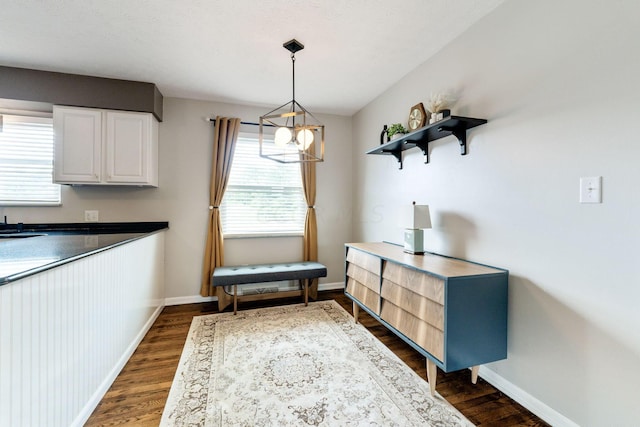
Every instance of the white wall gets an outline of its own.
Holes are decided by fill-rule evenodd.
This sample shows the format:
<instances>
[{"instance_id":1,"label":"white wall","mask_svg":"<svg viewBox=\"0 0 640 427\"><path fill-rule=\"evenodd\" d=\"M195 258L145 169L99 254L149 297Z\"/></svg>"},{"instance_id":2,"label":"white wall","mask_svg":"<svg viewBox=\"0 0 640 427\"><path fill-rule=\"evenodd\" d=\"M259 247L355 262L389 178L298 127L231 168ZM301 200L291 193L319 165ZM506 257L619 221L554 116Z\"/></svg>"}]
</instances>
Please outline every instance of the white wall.
<instances>
[{"instance_id":1,"label":"white wall","mask_svg":"<svg viewBox=\"0 0 640 427\"><path fill-rule=\"evenodd\" d=\"M519 393L555 425L576 423L583 426L636 425L640 416L636 399L640 373L640 318L637 307L640 296L639 244L640 192L638 96L640 92L640 4L632 0L606 2L513 0L505 3L354 116L354 239L360 241L403 240L396 218L398 205L416 202L430 204L433 228L424 234L428 250L510 269L509 359L489 365L486 372ZM425 165L419 149L406 152L404 170L399 170L392 156L363 155L366 150L377 146L382 125L406 120L411 105L428 100L431 91L455 91L461 98L453 109L454 114L488 119L489 123L469 132L469 155L460 157L457 141L451 136L431 145L431 164ZM578 204L579 177L603 176L603 204Z\"/></svg>"},{"instance_id":2,"label":"white wall","mask_svg":"<svg viewBox=\"0 0 640 427\"><path fill-rule=\"evenodd\" d=\"M271 109L171 98L164 98L164 120L159 127L159 188L97 187L63 187L61 207L36 208L32 207L12 207L0 208L0 215L7 215L10 222L38 223L43 222L83 222L85 209L99 209L100 222L139 221L169 221L170 229L166 234L166 297L192 301L199 293L208 214L211 149L213 138L213 125L203 118L217 115L239 117L244 121L257 122L260 116ZM326 127L326 143L325 162L317 165L317 195L316 204L319 234L319 261L328 266L328 277L320 280L321 284L343 282L343 244L351 239L351 152L349 148L351 136L351 118L316 114ZM302 237L296 238L229 239L225 241L228 264L276 261L293 261L302 258ZM242 131L257 132L257 126L243 126Z\"/></svg>"}]
</instances>

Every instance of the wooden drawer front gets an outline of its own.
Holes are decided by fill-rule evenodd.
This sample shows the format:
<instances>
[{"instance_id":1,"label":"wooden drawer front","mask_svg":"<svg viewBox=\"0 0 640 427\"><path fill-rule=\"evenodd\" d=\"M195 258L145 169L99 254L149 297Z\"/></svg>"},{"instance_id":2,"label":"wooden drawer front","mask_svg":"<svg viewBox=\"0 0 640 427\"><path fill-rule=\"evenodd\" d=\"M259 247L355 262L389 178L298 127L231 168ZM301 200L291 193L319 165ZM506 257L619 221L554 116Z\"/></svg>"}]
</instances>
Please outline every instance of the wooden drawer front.
<instances>
[{"instance_id":1,"label":"wooden drawer front","mask_svg":"<svg viewBox=\"0 0 640 427\"><path fill-rule=\"evenodd\" d=\"M348 248L347 257L347 261L375 274L378 275L380 274L381 262L380 258L358 250L352 248Z\"/></svg>"},{"instance_id":2,"label":"wooden drawer front","mask_svg":"<svg viewBox=\"0 0 640 427\"><path fill-rule=\"evenodd\" d=\"M391 262L386 262L383 273L383 278L395 283L415 293L426 297L441 304L444 304L444 280Z\"/></svg>"},{"instance_id":3,"label":"wooden drawer front","mask_svg":"<svg viewBox=\"0 0 640 427\"><path fill-rule=\"evenodd\" d=\"M444 306L426 297L415 293L388 280L384 279L382 285L382 294L383 299L388 300L399 308L412 314L418 318L443 331L444 329Z\"/></svg>"},{"instance_id":4,"label":"wooden drawer front","mask_svg":"<svg viewBox=\"0 0 640 427\"><path fill-rule=\"evenodd\" d=\"M357 281L350 277L349 276L347 283L346 291L367 307L372 310L375 314L380 315L380 295Z\"/></svg>"},{"instance_id":5,"label":"wooden drawer front","mask_svg":"<svg viewBox=\"0 0 640 427\"><path fill-rule=\"evenodd\" d=\"M380 294L380 276L362 268L354 264L349 264L347 268L347 276L353 279L377 293Z\"/></svg>"},{"instance_id":6,"label":"wooden drawer front","mask_svg":"<svg viewBox=\"0 0 640 427\"><path fill-rule=\"evenodd\" d=\"M443 360L444 348L444 332L426 322L419 319L411 314L388 301L384 300L382 304L381 317L384 320L410 339L441 361Z\"/></svg>"}]
</instances>

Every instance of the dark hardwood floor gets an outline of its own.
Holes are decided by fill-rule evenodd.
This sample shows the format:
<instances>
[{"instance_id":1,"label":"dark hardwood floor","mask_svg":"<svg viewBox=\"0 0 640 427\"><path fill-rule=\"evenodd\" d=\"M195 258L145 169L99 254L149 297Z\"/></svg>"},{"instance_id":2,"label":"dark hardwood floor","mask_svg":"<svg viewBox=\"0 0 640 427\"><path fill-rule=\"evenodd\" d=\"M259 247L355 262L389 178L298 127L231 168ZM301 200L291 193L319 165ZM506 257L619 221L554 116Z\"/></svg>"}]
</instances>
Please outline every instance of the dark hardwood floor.
<instances>
[{"instance_id":1,"label":"dark hardwood floor","mask_svg":"<svg viewBox=\"0 0 640 427\"><path fill-rule=\"evenodd\" d=\"M85 426L158 426L180 357L185 340L193 317L217 312L217 302L166 307L160 315L88 421ZM470 370L447 373L438 370L437 391L477 426L544 426L548 425L517 403L480 378L475 386L470 382ZM425 358L361 310L360 322L385 344L421 377L426 378ZM348 312L352 313L352 304L342 291L319 292L318 300L336 299ZM240 304L240 310L286 303L298 303L299 299L261 301Z\"/></svg>"}]
</instances>

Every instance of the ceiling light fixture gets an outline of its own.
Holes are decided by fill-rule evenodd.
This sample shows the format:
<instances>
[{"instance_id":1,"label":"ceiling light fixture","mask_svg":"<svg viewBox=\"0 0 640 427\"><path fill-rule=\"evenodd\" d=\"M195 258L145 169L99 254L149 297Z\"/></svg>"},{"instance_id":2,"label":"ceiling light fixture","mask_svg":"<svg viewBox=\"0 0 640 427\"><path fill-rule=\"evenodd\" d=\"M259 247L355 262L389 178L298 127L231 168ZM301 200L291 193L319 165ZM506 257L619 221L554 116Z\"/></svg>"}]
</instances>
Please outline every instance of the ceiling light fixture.
<instances>
[{"instance_id":1,"label":"ceiling light fixture","mask_svg":"<svg viewBox=\"0 0 640 427\"><path fill-rule=\"evenodd\" d=\"M295 100L295 53L305 48L298 40L293 39L283 44L283 47L291 52L292 68L292 84L293 96L291 101L271 111L260 117L259 126L259 134L260 156L283 163L320 162L324 161L324 125ZM264 147L265 130L272 127L276 129L272 137L276 148ZM320 156L316 156L316 145L320 144Z\"/></svg>"}]
</instances>

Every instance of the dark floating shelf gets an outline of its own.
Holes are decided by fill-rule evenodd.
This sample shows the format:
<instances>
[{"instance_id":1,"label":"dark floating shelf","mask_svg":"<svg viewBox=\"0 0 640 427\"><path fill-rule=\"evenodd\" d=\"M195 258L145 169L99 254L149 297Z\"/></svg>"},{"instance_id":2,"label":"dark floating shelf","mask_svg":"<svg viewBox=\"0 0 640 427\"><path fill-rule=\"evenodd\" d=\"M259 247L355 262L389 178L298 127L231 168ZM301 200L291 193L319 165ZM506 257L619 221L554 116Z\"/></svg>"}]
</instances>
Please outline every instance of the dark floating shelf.
<instances>
[{"instance_id":1,"label":"dark floating shelf","mask_svg":"<svg viewBox=\"0 0 640 427\"><path fill-rule=\"evenodd\" d=\"M399 168L402 169L403 162L402 157L402 152L416 147L420 148L425 157L425 163L429 163L429 151L428 146L429 142L449 136L453 135L458 139L461 151L461 155L467 155L467 130L488 122L484 119L455 116L451 116L435 123L427 125L412 132L396 139L388 142L366 152L366 154L392 155L397 159L400 164Z\"/></svg>"}]
</instances>

